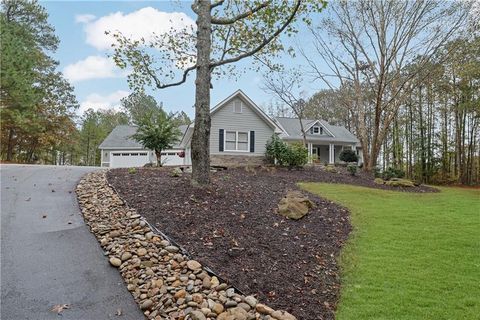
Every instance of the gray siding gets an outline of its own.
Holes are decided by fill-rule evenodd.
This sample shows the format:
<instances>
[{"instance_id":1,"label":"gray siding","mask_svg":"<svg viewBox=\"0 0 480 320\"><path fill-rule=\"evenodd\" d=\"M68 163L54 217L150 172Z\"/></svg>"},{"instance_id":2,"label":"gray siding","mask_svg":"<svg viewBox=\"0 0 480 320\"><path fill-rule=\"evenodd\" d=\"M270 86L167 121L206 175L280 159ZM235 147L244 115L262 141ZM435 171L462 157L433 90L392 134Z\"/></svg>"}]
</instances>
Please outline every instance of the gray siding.
<instances>
[{"instance_id":1,"label":"gray siding","mask_svg":"<svg viewBox=\"0 0 480 320\"><path fill-rule=\"evenodd\" d=\"M211 154L226 155L246 155L263 156L265 152L265 145L274 133L273 128L268 125L252 108L248 103L237 97L231 101L212 115L212 122L210 138L210 150ZM242 131L244 132L255 131L255 152L231 152L229 151L219 152L219 129L223 129L226 131ZM243 108L242 113L234 113L234 102L239 100L243 101Z\"/></svg>"}]
</instances>

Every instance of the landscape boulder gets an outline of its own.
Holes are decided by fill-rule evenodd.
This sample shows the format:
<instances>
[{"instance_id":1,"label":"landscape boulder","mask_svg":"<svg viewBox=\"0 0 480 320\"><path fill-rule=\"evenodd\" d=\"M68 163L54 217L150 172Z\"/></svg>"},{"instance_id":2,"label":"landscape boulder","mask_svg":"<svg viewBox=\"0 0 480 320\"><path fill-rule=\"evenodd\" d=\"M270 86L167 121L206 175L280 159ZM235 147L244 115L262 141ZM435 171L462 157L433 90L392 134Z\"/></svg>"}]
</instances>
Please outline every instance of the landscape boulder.
<instances>
[{"instance_id":1,"label":"landscape boulder","mask_svg":"<svg viewBox=\"0 0 480 320\"><path fill-rule=\"evenodd\" d=\"M278 205L278 211L281 215L286 217L290 219L297 220L301 218L307 214L310 209L315 207L315 204L310 200L305 195L298 191L289 191L285 197L281 199Z\"/></svg>"},{"instance_id":2,"label":"landscape boulder","mask_svg":"<svg viewBox=\"0 0 480 320\"><path fill-rule=\"evenodd\" d=\"M393 178L385 182L385 185L397 187L414 187L414 183L412 181L405 179L397 178Z\"/></svg>"},{"instance_id":3,"label":"landscape boulder","mask_svg":"<svg viewBox=\"0 0 480 320\"><path fill-rule=\"evenodd\" d=\"M382 178L375 178L374 181L374 183L382 185L386 183L385 182Z\"/></svg>"}]
</instances>

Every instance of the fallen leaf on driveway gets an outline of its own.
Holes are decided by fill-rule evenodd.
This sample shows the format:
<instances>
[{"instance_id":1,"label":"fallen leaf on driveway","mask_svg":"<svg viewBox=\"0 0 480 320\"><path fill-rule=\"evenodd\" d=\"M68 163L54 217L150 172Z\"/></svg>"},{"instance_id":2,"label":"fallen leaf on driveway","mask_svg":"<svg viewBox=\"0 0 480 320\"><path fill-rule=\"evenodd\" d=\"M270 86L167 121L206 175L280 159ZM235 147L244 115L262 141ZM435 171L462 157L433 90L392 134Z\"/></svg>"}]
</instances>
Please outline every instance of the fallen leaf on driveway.
<instances>
[{"instance_id":1,"label":"fallen leaf on driveway","mask_svg":"<svg viewBox=\"0 0 480 320\"><path fill-rule=\"evenodd\" d=\"M61 311L62 313L64 309L68 309L71 307L67 304L58 304L60 305L55 305L51 310L52 312L56 312L57 314L61 314Z\"/></svg>"},{"instance_id":2,"label":"fallen leaf on driveway","mask_svg":"<svg viewBox=\"0 0 480 320\"><path fill-rule=\"evenodd\" d=\"M66 223L71 224L72 224L72 221L69 221Z\"/></svg>"},{"instance_id":3,"label":"fallen leaf on driveway","mask_svg":"<svg viewBox=\"0 0 480 320\"><path fill-rule=\"evenodd\" d=\"M31 199L31 197L29 197L29 198L24 201L30 201Z\"/></svg>"},{"instance_id":4,"label":"fallen leaf on driveway","mask_svg":"<svg viewBox=\"0 0 480 320\"><path fill-rule=\"evenodd\" d=\"M47 218L47 215L45 214L43 215L42 216L43 219Z\"/></svg>"},{"instance_id":5,"label":"fallen leaf on driveway","mask_svg":"<svg viewBox=\"0 0 480 320\"><path fill-rule=\"evenodd\" d=\"M122 309L120 308L118 308L116 314L117 316L121 316L122 314Z\"/></svg>"}]
</instances>

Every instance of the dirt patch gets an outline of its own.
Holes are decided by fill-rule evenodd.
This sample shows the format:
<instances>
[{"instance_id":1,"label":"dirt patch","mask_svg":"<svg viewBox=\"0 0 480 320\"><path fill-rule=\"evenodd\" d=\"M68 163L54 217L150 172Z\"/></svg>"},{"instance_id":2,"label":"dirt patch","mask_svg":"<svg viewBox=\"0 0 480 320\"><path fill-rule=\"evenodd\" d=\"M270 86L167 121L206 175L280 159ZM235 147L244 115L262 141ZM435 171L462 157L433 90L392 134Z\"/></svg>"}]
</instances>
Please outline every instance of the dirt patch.
<instances>
[{"instance_id":1,"label":"dirt patch","mask_svg":"<svg viewBox=\"0 0 480 320\"><path fill-rule=\"evenodd\" d=\"M290 190L298 190L296 183L302 181L334 182L348 183L384 189L398 189L374 183L372 177L363 174L353 177L341 170L337 173L330 173L318 170L299 171L254 169L230 169L212 174L212 185L206 189L198 189L191 187L188 173L178 177L170 177L171 169L144 168L131 175L126 169L111 170L107 175L110 182L127 203L190 252L195 259L208 266L233 285L247 294L254 294L263 302L275 308L286 310L300 319L333 319L336 305L339 298L340 279L336 258L351 229L347 210L331 202L312 195L308 197L315 205L307 215L298 221L288 220L276 212L280 199ZM425 187L399 189L404 191L427 192L435 189Z\"/></svg>"}]
</instances>

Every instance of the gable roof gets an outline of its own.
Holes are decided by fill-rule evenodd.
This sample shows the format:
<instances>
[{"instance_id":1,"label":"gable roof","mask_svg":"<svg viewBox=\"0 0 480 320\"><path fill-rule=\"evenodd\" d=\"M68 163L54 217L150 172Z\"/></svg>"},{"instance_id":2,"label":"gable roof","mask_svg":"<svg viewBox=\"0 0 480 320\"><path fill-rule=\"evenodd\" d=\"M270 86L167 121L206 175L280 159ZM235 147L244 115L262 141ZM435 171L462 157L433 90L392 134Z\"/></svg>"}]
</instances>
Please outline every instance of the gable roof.
<instances>
[{"instance_id":1,"label":"gable roof","mask_svg":"<svg viewBox=\"0 0 480 320\"><path fill-rule=\"evenodd\" d=\"M266 113L251 100L243 91L239 89L232 94L230 96L223 100L211 109L210 115L212 116L214 114L219 110L224 107L236 97L240 97L250 105L255 113L265 122L274 129L275 133L280 133L284 131L278 126L276 122L271 119Z\"/></svg>"},{"instance_id":2,"label":"gable roof","mask_svg":"<svg viewBox=\"0 0 480 320\"><path fill-rule=\"evenodd\" d=\"M318 122L330 133L332 134L332 136L307 134L307 139L312 140L336 142L359 143L359 140L343 126L337 126L331 125L324 121L317 119L313 120L309 119L302 119L302 123L306 131L311 127ZM299 140L303 139L303 135L302 137L300 122L298 118L275 117L275 119L284 130L285 132L279 136L282 138L289 140Z\"/></svg>"},{"instance_id":3,"label":"gable roof","mask_svg":"<svg viewBox=\"0 0 480 320\"><path fill-rule=\"evenodd\" d=\"M138 142L131 137L137 132L137 126L133 125L119 125L112 130L112 131L98 147L100 149L144 149L144 147ZM187 125L180 125L179 129L181 133L179 138L180 138L176 145L173 146L173 149L181 148L179 144L188 127Z\"/></svg>"}]
</instances>

